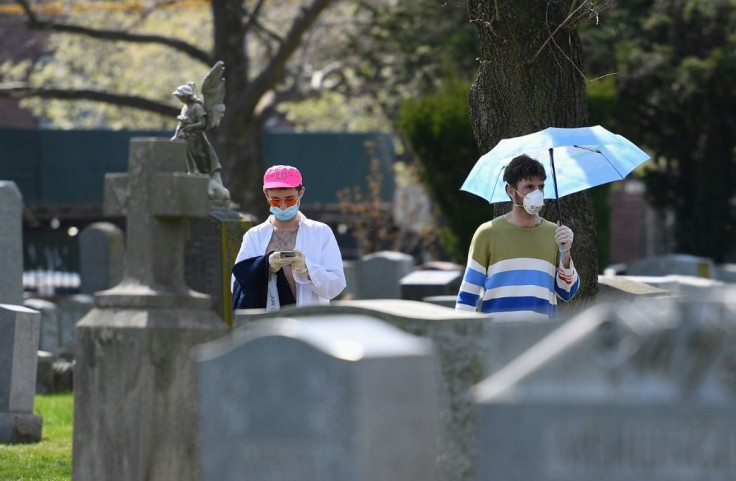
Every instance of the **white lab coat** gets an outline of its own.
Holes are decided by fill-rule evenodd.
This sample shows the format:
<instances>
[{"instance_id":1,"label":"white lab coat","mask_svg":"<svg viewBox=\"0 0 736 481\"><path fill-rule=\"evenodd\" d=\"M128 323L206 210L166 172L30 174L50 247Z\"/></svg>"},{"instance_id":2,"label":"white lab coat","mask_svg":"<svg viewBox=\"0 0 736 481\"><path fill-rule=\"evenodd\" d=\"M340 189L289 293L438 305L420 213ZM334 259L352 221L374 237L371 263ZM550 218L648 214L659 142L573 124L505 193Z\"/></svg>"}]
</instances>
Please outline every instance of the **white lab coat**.
<instances>
[{"instance_id":1,"label":"white lab coat","mask_svg":"<svg viewBox=\"0 0 736 481\"><path fill-rule=\"evenodd\" d=\"M309 272L309 278L292 271L296 286L296 305L328 304L330 300L342 292L346 285L341 254L335 237L330 227L323 223L309 219L300 212L300 219L295 248L304 253L307 267ZM236 264L242 260L266 254L266 249L273 233L273 228L270 216L265 222L250 229L244 235L240 250L236 259Z\"/></svg>"}]
</instances>

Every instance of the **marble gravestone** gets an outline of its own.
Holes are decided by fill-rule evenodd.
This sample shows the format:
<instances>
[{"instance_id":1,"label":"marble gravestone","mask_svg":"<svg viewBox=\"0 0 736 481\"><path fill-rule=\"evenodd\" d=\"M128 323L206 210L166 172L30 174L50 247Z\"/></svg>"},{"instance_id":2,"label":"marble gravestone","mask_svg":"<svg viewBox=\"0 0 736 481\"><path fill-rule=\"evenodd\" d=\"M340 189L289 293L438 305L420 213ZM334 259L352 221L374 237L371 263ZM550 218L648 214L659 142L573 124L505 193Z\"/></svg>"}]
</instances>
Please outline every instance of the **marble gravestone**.
<instances>
[{"instance_id":1,"label":"marble gravestone","mask_svg":"<svg viewBox=\"0 0 736 481\"><path fill-rule=\"evenodd\" d=\"M276 317L241 328L229 337L196 348L201 424L201 451L204 480L219 481L257 480L262 481L424 481L436 479L437 445L437 367L430 342L408 334L367 315L335 315L316 318Z\"/></svg>"},{"instance_id":2,"label":"marble gravestone","mask_svg":"<svg viewBox=\"0 0 736 481\"><path fill-rule=\"evenodd\" d=\"M598 305L576 316L474 389L477 417L479 480L595 481L724 481L736 479L736 290L715 289L708 298L654 299Z\"/></svg>"},{"instance_id":3,"label":"marble gravestone","mask_svg":"<svg viewBox=\"0 0 736 481\"><path fill-rule=\"evenodd\" d=\"M16 305L21 305L23 298L23 252L22 215L23 203L21 193L14 182L0 180L0 231L0 266L2 270L2 276L0 276L0 303Z\"/></svg>"},{"instance_id":4,"label":"marble gravestone","mask_svg":"<svg viewBox=\"0 0 736 481\"><path fill-rule=\"evenodd\" d=\"M125 174L107 174L105 181L105 214L126 216L126 266L122 280L116 287L95 293L94 307L76 326L76 365L74 374L75 416L73 443L73 477L74 481L121 480L193 481L200 479L197 458L197 408L193 362L190 357L191 347L223 336L228 327L212 310L209 296L191 290L184 281L184 244L189 232L187 218L207 215L208 176L183 173L186 145L155 138L133 138L130 145L129 173Z\"/></svg>"},{"instance_id":5,"label":"marble gravestone","mask_svg":"<svg viewBox=\"0 0 736 481\"><path fill-rule=\"evenodd\" d=\"M359 265L358 272L360 299L401 299L401 280L411 272L414 266L414 260L412 256L400 252L390 251L381 251L363 256Z\"/></svg>"},{"instance_id":6,"label":"marble gravestone","mask_svg":"<svg viewBox=\"0 0 736 481\"><path fill-rule=\"evenodd\" d=\"M122 278L125 262L124 232L117 226L109 222L96 222L84 228L79 235L80 293L91 295L98 291L108 289L118 284Z\"/></svg>"},{"instance_id":7,"label":"marble gravestone","mask_svg":"<svg viewBox=\"0 0 736 481\"><path fill-rule=\"evenodd\" d=\"M34 397L36 384L36 375L37 355L41 318L38 312L21 306L0 304L0 443L34 442L41 440L42 418L33 414Z\"/></svg>"}]
</instances>

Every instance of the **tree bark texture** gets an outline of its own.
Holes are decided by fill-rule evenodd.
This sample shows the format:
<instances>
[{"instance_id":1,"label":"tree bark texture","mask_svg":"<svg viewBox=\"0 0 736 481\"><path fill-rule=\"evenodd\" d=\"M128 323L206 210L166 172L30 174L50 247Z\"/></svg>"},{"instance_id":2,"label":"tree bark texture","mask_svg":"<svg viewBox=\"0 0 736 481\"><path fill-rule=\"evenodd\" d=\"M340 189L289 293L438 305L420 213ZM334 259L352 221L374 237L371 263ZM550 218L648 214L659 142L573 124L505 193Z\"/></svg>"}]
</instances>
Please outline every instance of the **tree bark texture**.
<instances>
[{"instance_id":1,"label":"tree bark texture","mask_svg":"<svg viewBox=\"0 0 736 481\"><path fill-rule=\"evenodd\" d=\"M582 49L575 23L569 19L577 16L582 0L467 0L470 19L476 27L481 46L479 70L469 95L469 110L479 150L484 153L490 150L502 139L528 134L549 127L578 127L587 125L588 116L584 77L582 73ZM596 220L590 195L586 192L564 197L561 201L563 222L573 230L575 236L571 252L581 279L581 286L573 304L581 305L593 299L598 290L597 276L598 272ZM541 215L555 223L559 218L553 201L548 201ZM510 209L510 203L496 204L493 214L500 215ZM547 175L547 187L553 189L551 175Z\"/></svg>"}]
</instances>

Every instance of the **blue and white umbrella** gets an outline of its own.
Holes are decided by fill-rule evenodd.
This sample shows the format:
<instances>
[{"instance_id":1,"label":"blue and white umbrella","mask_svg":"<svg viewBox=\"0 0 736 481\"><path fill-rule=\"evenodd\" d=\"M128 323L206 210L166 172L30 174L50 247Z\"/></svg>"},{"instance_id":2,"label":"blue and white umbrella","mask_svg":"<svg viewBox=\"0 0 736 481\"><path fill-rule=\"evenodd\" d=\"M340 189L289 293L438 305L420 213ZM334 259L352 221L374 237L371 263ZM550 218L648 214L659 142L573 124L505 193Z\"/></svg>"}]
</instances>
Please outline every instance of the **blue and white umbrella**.
<instances>
[{"instance_id":1,"label":"blue and white umbrella","mask_svg":"<svg viewBox=\"0 0 736 481\"><path fill-rule=\"evenodd\" d=\"M485 198L489 203L506 202L510 200L506 193L503 178L505 168L512 159L524 153L540 161L544 165L548 179L553 181L555 189L545 189L545 198L558 198L585 190L592 187L623 179L638 166L651 157L625 137L613 133L600 126L575 128L557 128L551 127L528 135L502 140L491 150L478 160L460 189Z\"/></svg>"}]
</instances>

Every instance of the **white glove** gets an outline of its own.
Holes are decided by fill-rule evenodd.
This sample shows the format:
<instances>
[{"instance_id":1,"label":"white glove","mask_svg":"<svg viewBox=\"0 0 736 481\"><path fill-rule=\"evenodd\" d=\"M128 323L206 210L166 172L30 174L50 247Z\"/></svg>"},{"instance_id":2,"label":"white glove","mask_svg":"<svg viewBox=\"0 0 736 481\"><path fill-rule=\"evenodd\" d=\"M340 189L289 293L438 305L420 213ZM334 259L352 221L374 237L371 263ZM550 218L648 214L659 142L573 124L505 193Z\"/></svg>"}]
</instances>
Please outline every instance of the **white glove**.
<instances>
[{"instance_id":1,"label":"white glove","mask_svg":"<svg viewBox=\"0 0 736 481\"><path fill-rule=\"evenodd\" d=\"M574 236L572 230L568 227L564 225L561 225L557 227L555 236L556 242L564 251L570 250L573 240Z\"/></svg>"},{"instance_id":2,"label":"white glove","mask_svg":"<svg viewBox=\"0 0 736 481\"><path fill-rule=\"evenodd\" d=\"M295 249L294 251L296 255L293 259L291 266L294 271L306 277L310 275L306 263L306 258L303 252Z\"/></svg>"},{"instance_id":3,"label":"white glove","mask_svg":"<svg viewBox=\"0 0 736 481\"><path fill-rule=\"evenodd\" d=\"M275 251L270 254L268 259L270 271L275 273L283 267L292 263L294 259L294 257L281 258L281 251Z\"/></svg>"}]
</instances>

